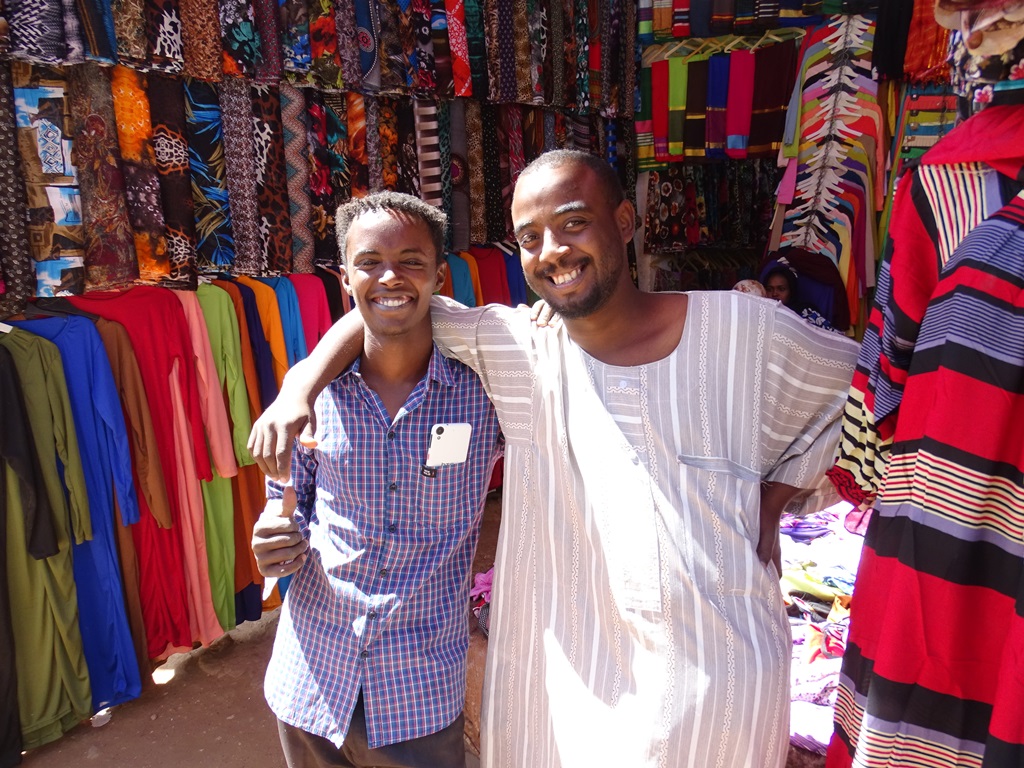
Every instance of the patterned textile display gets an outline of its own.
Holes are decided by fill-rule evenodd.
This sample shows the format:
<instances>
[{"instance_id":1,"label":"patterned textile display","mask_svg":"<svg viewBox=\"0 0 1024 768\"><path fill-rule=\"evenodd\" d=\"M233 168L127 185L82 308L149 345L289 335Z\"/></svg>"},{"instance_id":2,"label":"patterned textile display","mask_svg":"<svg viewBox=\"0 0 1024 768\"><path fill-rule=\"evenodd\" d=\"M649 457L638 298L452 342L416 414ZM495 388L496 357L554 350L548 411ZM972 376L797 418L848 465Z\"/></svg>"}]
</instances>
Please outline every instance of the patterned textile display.
<instances>
[{"instance_id":1,"label":"patterned textile display","mask_svg":"<svg viewBox=\"0 0 1024 768\"><path fill-rule=\"evenodd\" d=\"M369 193L369 161L367 153L367 124L364 97L360 94L350 91L346 93L347 149L346 159L349 167L349 181L352 197L363 197Z\"/></svg>"},{"instance_id":2,"label":"patterned textile display","mask_svg":"<svg viewBox=\"0 0 1024 768\"><path fill-rule=\"evenodd\" d=\"M451 240L451 249L456 251L468 249L471 241L471 217L470 213L471 203L470 176L468 161L466 111L467 99L455 99L449 104L448 117L450 142L449 155L449 174L451 194L451 214L449 220L449 229Z\"/></svg>"},{"instance_id":3,"label":"patterned textile display","mask_svg":"<svg viewBox=\"0 0 1024 768\"><path fill-rule=\"evenodd\" d=\"M153 140L165 222L169 262L167 280L185 286L195 286L197 223L203 216L204 208L195 200L197 162L190 158L191 145L197 144L190 131L189 120L196 110L186 105L186 92L180 79L153 73L148 79L147 88L153 131ZM202 87L209 92L213 90L207 83Z\"/></svg>"},{"instance_id":4,"label":"patterned textile display","mask_svg":"<svg viewBox=\"0 0 1024 768\"><path fill-rule=\"evenodd\" d=\"M484 145L483 128L480 102L474 99L465 101L466 162L467 166L469 202L469 242L483 242L487 241L486 190L484 171Z\"/></svg>"},{"instance_id":5,"label":"patterned textile display","mask_svg":"<svg viewBox=\"0 0 1024 768\"><path fill-rule=\"evenodd\" d=\"M337 251L334 232L334 212L336 208L334 179L345 172L343 157L332 150L331 137L338 137L342 127L336 113L326 105L323 92L312 89L304 89L307 113L309 118L309 131L311 166L310 179L311 227L314 246L314 260L318 263L337 263Z\"/></svg>"},{"instance_id":6,"label":"patterned textile display","mask_svg":"<svg viewBox=\"0 0 1024 768\"><path fill-rule=\"evenodd\" d=\"M79 12L79 19L82 28L81 32L85 47L85 55L87 59L108 64L114 63L116 59L116 45L111 4L102 0L83 0L76 5Z\"/></svg>"},{"instance_id":7,"label":"patterned textile display","mask_svg":"<svg viewBox=\"0 0 1024 768\"><path fill-rule=\"evenodd\" d=\"M281 106L278 87L270 85L254 85L251 90L253 109L254 148L257 174L256 183L260 230L266 254L267 269L273 272L286 272L292 269L292 235L289 211L288 190L284 140L281 117Z\"/></svg>"},{"instance_id":8,"label":"patterned textile display","mask_svg":"<svg viewBox=\"0 0 1024 768\"><path fill-rule=\"evenodd\" d=\"M62 69L12 62L11 69L17 127L17 142L24 176L28 210L27 231L31 256L35 262L37 296L80 293L84 290L84 233L80 193L70 155L71 137L68 132L70 123L66 101L65 73Z\"/></svg>"},{"instance_id":9,"label":"patterned textile display","mask_svg":"<svg viewBox=\"0 0 1024 768\"><path fill-rule=\"evenodd\" d=\"M381 184L384 189L399 190L399 158L400 148L398 130L398 118L395 106L395 100L387 97L382 97L377 100L378 108L378 133L380 144L381 176Z\"/></svg>"},{"instance_id":10,"label":"patterned textile display","mask_svg":"<svg viewBox=\"0 0 1024 768\"><path fill-rule=\"evenodd\" d=\"M276 0L253 0L252 6L258 35L261 42L259 59L257 59L255 69L255 78L260 82L277 82L282 76L284 67L282 49L280 43L280 22Z\"/></svg>"},{"instance_id":11,"label":"patterned textile display","mask_svg":"<svg viewBox=\"0 0 1024 768\"><path fill-rule=\"evenodd\" d=\"M419 188L422 199L435 206L441 206L443 188L441 174L441 165L437 111L436 103L416 98L413 103L417 145L417 157L419 165Z\"/></svg>"},{"instance_id":12,"label":"patterned textile display","mask_svg":"<svg viewBox=\"0 0 1024 768\"><path fill-rule=\"evenodd\" d=\"M0 318L21 311L26 299L34 294L35 284L34 264L29 255L28 239L25 227L26 217L26 187L18 159L16 137L17 133L12 83L10 70L6 64L0 63L0 285Z\"/></svg>"},{"instance_id":13,"label":"patterned textile display","mask_svg":"<svg viewBox=\"0 0 1024 768\"><path fill-rule=\"evenodd\" d=\"M875 263L875 212L882 207L883 179L886 151L883 145L882 119L877 98L878 82L872 78L870 58L873 42L874 23L866 16L836 17L809 32L802 51L797 139L789 146L797 151L796 193L781 225L781 245L799 247L829 256L837 265L847 286L849 306L857 306L862 294L874 285Z\"/></svg>"},{"instance_id":14,"label":"patterned textile display","mask_svg":"<svg viewBox=\"0 0 1024 768\"><path fill-rule=\"evenodd\" d=\"M312 232L310 228L311 210L309 190L311 165L308 138L308 117L305 106L305 99L302 93L287 83L280 86L281 112L288 192L289 214L291 225L293 271L298 272L312 272L314 252ZM232 196L232 211L234 205Z\"/></svg>"},{"instance_id":15,"label":"patterned textile display","mask_svg":"<svg viewBox=\"0 0 1024 768\"><path fill-rule=\"evenodd\" d=\"M219 12L217 0L180 0L183 53L183 61L182 73L189 77L212 81L219 80L223 66Z\"/></svg>"},{"instance_id":16,"label":"patterned textile display","mask_svg":"<svg viewBox=\"0 0 1024 768\"><path fill-rule=\"evenodd\" d=\"M436 76L434 89L437 96L448 99L452 98L455 94L452 56L449 38L449 23L445 0L431 0L431 14L430 18L431 40Z\"/></svg>"},{"instance_id":17,"label":"patterned textile display","mask_svg":"<svg viewBox=\"0 0 1024 768\"><path fill-rule=\"evenodd\" d=\"M255 275L262 274L266 269L266 251L263 246L259 223L259 210L256 187L252 181L257 177L253 128L253 110L249 85L243 79L227 78L220 84L219 93L226 172L226 181L230 205L235 256L232 268L240 274ZM300 95L300 109L304 109L304 101Z\"/></svg>"},{"instance_id":18,"label":"patterned textile display","mask_svg":"<svg viewBox=\"0 0 1024 768\"><path fill-rule=\"evenodd\" d=\"M516 91L514 101L521 103L531 103L534 99L534 90L532 83L535 77L532 64L533 54L533 46L529 26L527 6L527 0L513 0L512 11L512 27L514 43L514 53L515 63L514 67Z\"/></svg>"},{"instance_id":19,"label":"patterned textile display","mask_svg":"<svg viewBox=\"0 0 1024 768\"><path fill-rule=\"evenodd\" d=\"M437 80L436 65L431 32L431 0L410 0L408 18L411 28L413 44L411 59L415 68L413 92L416 96L427 98L437 90Z\"/></svg>"},{"instance_id":20,"label":"patterned textile display","mask_svg":"<svg viewBox=\"0 0 1024 768\"><path fill-rule=\"evenodd\" d=\"M140 276L126 200L126 187L122 167L112 100L109 70L91 63L72 68L69 73L68 97L73 139L72 159L76 168L81 191L85 239L86 290L101 290L130 284Z\"/></svg>"},{"instance_id":21,"label":"patterned textile display","mask_svg":"<svg viewBox=\"0 0 1024 768\"><path fill-rule=\"evenodd\" d=\"M451 59L452 75L452 95L459 97L472 96L472 80L469 48L466 23L466 10L464 0L446 0L445 4L449 51Z\"/></svg>"},{"instance_id":22,"label":"patterned textile display","mask_svg":"<svg viewBox=\"0 0 1024 768\"><path fill-rule=\"evenodd\" d=\"M289 81L298 84L311 83L309 75L312 59L310 44L309 6L306 0L280 0L280 38L282 50L283 68Z\"/></svg>"},{"instance_id":23,"label":"patterned textile display","mask_svg":"<svg viewBox=\"0 0 1024 768\"><path fill-rule=\"evenodd\" d=\"M487 98L489 91L489 67L486 46L484 14L484 0L465 0L464 4L467 46L471 76L472 94L475 98L482 99Z\"/></svg>"},{"instance_id":24,"label":"patterned textile display","mask_svg":"<svg viewBox=\"0 0 1024 768\"><path fill-rule=\"evenodd\" d=\"M256 20L256 14L252 4L243 0L220 0L218 7L223 63L223 71L229 75L253 77L257 70L257 65L261 63L265 54Z\"/></svg>"},{"instance_id":25,"label":"patterned textile display","mask_svg":"<svg viewBox=\"0 0 1024 768\"><path fill-rule=\"evenodd\" d=\"M148 52L146 46L144 0L115 0L110 4L113 20L117 55L119 63L125 66L144 67L148 60Z\"/></svg>"},{"instance_id":26,"label":"patterned textile display","mask_svg":"<svg viewBox=\"0 0 1024 768\"><path fill-rule=\"evenodd\" d=\"M874 507L867 529L836 708L836 730L829 751L829 766L869 765L1010 766L1024 761L1024 736L1020 728L1024 692L1018 672L1023 632L1019 498L1024 494L1016 425L1021 409L1018 382L1022 365L1021 278L1024 273L1024 195L1012 193L1024 184L1022 106L987 108L955 129L922 158L921 165L901 181L890 227L890 240L843 421L840 460L830 475L842 494Z\"/></svg>"},{"instance_id":27,"label":"patterned textile display","mask_svg":"<svg viewBox=\"0 0 1024 768\"><path fill-rule=\"evenodd\" d=\"M311 69L316 86L327 89L336 89L343 87L342 64L338 44L337 25L335 8L331 0L313 0L309 5L310 13L309 26Z\"/></svg>"},{"instance_id":28,"label":"patterned textile display","mask_svg":"<svg viewBox=\"0 0 1024 768\"><path fill-rule=\"evenodd\" d=\"M383 160L381 152L380 118L379 103L375 97L367 96L364 99L364 109L366 117L366 144L368 187L370 192L380 191L383 187Z\"/></svg>"},{"instance_id":29,"label":"patterned textile display","mask_svg":"<svg viewBox=\"0 0 1024 768\"><path fill-rule=\"evenodd\" d=\"M334 0L334 8L335 30L341 70L341 82L350 88L355 88L361 85L365 87L360 65L361 37L363 33L362 26L357 27L356 6L354 0ZM360 2L360 6L368 8L368 4ZM372 88L367 90L375 92Z\"/></svg>"},{"instance_id":30,"label":"patterned textile display","mask_svg":"<svg viewBox=\"0 0 1024 768\"><path fill-rule=\"evenodd\" d=\"M170 73L181 73L184 65L184 51L180 9L178 0L143 0L145 27L145 34L147 42L147 65L155 70Z\"/></svg>"},{"instance_id":31,"label":"patterned textile display","mask_svg":"<svg viewBox=\"0 0 1024 768\"><path fill-rule=\"evenodd\" d=\"M158 282L169 274L166 228L160 194L160 183L153 144L153 132L146 87L146 76L126 67L117 66L111 70L111 87L126 185L126 200L134 237L136 256L138 260L140 280L149 283Z\"/></svg>"},{"instance_id":32,"label":"patterned textile display","mask_svg":"<svg viewBox=\"0 0 1024 768\"><path fill-rule=\"evenodd\" d=\"M396 99L394 103L396 111L397 145L399 162L398 167L398 179L397 190L416 196L420 196L420 179L416 130L416 120L412 99Z\"/></svg>"},{"instance_id":33,"label":"patterned textile display","mask_svg":"<svg viewBox=\"0 0 1024 768\"><path fill-rule=\"evenodd\" d=\"M69 52L65 41L62 6L60 0L29 0L8 5L6 16L10 31L9 44L10 54L16 58L39 63L59 63L65 61Z\"/></svg>"}]
</instances>

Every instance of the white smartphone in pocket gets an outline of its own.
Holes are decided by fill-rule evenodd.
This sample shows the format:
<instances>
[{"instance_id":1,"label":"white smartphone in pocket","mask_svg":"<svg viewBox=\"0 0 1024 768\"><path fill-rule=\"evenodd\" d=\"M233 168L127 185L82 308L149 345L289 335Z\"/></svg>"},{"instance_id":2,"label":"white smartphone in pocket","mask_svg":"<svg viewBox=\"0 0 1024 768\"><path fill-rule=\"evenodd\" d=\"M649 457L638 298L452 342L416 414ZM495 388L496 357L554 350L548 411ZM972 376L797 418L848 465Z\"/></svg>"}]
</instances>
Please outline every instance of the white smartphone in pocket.
<instances>
[{"instance_id":1,"label":"white smartphone in pocket","mask_svg":"<svg viewBox=\"0 0 1024 768\"><path fill-rule=\"evenodd\" d=\"M439 423L431 427L426 460L423 466L430 468L466 462L472 430L472 425L468 423Z\"/></svg>"}]
</instances>

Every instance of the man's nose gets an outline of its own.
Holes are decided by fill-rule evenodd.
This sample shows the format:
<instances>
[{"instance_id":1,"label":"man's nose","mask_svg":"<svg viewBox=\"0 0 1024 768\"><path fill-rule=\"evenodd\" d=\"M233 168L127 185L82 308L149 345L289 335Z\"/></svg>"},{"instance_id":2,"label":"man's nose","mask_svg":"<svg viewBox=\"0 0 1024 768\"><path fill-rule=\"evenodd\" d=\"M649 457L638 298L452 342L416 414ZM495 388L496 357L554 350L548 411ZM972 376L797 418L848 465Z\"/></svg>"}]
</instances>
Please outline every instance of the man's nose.
<instances>
[{"instance_id":1,"label":"man's nose","mask_svg":"<svg viewBox=\"0 0 1024 768\"><path fill-rule=\"evenodd\" d=\"M379 277L379 283L390 285L395 284L401 281L401 276L398 269L395 265L385 264Z\"/></svg>"},{"instance_id":2,"label":"man's nose","mask_svg":"<svg viewBox=\"0 0 1024 768\"><path fill-rule=\"evenodd\" d=\"M559 238L556 233L549 231L545 231L540 256L541 261L556 261L564 255L568 248Z\"/></svg>"}]
</instances>

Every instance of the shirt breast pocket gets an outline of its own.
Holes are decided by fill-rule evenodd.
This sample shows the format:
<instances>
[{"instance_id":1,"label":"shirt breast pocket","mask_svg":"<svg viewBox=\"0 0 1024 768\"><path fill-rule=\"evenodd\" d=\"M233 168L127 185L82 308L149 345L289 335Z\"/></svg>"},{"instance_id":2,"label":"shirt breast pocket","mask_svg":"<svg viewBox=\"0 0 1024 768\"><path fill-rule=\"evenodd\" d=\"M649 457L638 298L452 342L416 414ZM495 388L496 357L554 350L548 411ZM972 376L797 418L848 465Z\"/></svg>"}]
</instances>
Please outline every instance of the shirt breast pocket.
<instances>
[{"instance_id":1,"label":"shirt breast pocket","mask_svg":"<svg viewBox=\"0 0 1024 768\"><path fill-rule=\"evenodd\" d=\"M471 524L480 501L472 491L469 461L457 464L444 465L430 470L431 476L426 476L421 472L418 478L419 492L419 504L416 524L428 528L447 530L459 530L464 529Z\"/></svg>"}]
</instances>

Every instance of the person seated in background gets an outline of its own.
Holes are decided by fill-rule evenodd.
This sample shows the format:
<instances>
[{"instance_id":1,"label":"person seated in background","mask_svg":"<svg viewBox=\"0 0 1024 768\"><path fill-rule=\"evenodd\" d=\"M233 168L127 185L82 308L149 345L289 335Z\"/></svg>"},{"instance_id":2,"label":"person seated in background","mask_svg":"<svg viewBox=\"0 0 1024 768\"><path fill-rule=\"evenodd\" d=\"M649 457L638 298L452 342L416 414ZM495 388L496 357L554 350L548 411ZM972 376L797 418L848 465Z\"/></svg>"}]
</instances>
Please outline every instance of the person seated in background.
<instances>
[{"instance_id":1,"label":"person seated in background","mask_svg":"<svg viewBox=\"0 0 1024 768\"><path fill-rule=\"evenodd\" d=\"M344 257L343 283L362 319L363 333L356 360L331 381L315 403L317 429L309 446L294 450L288 485L268 480L268 505L254 528L252 545L261 574L276 578L295 573L285 599L265 683L265 696L275 715L288 768L334 767L465 768L463 715L468 639L469 580L488 484L502 445L496 414L476 373L459 361L442 356L432 343L430 296L444 283L444 213L412 196L386 191L348 202L337 210L337 238ZM437 439L456 450L440 458L429 448Z\"/></svg>"},{"instance_id":2,"label":"person seated in background","mask_svg":"<svg viewBox=\"0 0 1024 768\"><path fill-rule=\"evenodd\" d=\"M761 276L766 298L774 299L801 316L807 322L822 329L832 331L836 330L822 314L812 306L800 299L798 282L799 278L795 270L784 261L780 259Z\"/></svg>"}]
</instances>

